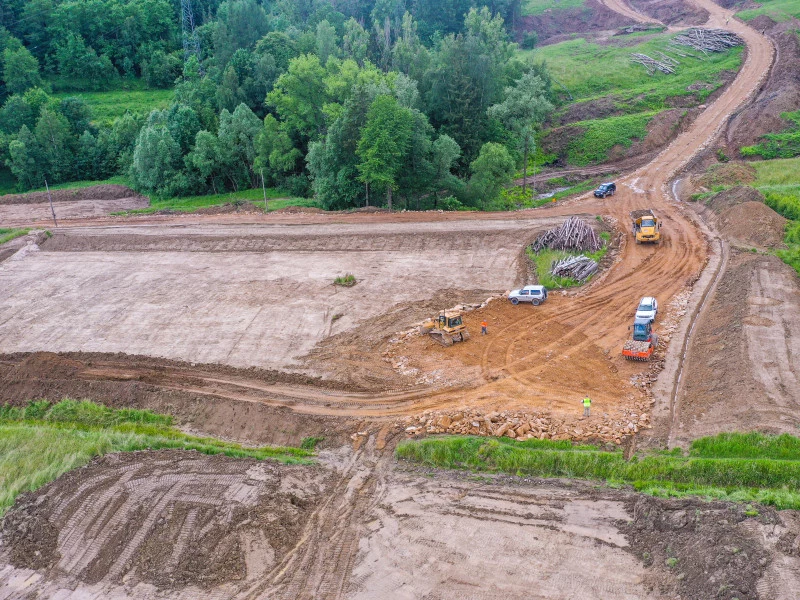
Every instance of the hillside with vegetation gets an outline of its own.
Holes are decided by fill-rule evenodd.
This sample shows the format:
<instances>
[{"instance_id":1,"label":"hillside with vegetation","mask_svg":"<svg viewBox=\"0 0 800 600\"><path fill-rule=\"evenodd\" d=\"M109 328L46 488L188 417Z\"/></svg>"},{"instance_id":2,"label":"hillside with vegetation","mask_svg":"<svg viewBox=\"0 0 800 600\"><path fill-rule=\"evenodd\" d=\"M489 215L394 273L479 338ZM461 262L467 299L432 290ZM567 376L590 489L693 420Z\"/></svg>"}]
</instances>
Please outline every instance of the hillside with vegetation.
<instances>
[{"instance_id":1,"label":"hillside with vegetation","mask_svg":"<svg viewBox=\"0 0 800 600\"><path fill-rule=\"evenodd\" d=\"M519 58L509 27L518 4L512 0L474 9L471 2L415 2L305 3L240 0L193 2L197 28L189 36L197 51L183 52L179 6L166 0L143 2L100 0L88 3L15 2L0 14L3 79L0 119L0 156L19 191L70 181L94 181L124 175L137 191L160 198L241 191L263 185L279 187L296 196L315 195L325 209L391 202L397 192L404 202L485 205L513 175L531 131L552 109L547 71Z\"/></svg>"}]
</instances>

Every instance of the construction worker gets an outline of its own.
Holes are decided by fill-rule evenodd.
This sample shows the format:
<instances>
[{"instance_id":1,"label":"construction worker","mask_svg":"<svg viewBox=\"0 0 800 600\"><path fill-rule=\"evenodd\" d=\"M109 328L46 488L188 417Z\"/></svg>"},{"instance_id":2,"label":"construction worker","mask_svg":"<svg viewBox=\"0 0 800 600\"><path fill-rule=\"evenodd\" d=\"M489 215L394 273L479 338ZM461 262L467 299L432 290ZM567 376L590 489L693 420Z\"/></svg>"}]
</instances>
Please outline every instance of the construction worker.
<instances>
[{"instance_id":1,"label":"construction worker","mask_svg":"<svg viewBox=\"0 0 800 600\"><path fill-rule=\"evenodd\" d=\"M587 396L580 402L582 402L584 409L583 415L586 417L590 416L591 398Z\"/></svg>"},{"instance_id":2,"label":"construction worker","mask_svg":"<svg viewBox=\"0 0 800 600\"><path fill-rule=\"evenodd\" d=\"M481 323L481 334L485 336L488 332L488 322L484 319Z\"/></svg>"}]
</instances>

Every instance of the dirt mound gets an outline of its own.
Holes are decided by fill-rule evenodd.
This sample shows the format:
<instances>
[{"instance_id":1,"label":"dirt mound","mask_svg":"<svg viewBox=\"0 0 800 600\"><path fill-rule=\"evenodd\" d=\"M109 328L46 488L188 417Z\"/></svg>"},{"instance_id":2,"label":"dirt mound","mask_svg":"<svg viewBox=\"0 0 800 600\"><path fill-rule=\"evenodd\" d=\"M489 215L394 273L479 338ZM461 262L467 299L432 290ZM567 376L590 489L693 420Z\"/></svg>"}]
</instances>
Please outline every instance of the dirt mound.
<instances>
[{"instance_id":1,"label":"dirt mound","mask_svg":"<svg viewBox=\"0 0 800 600\"><path fill-rule=\"evenodd\" d=\"M60 202L94 200L114 200L139 196L136 192L126 186L118 185L99 185L82 188L58 190L52 190L51 193L53 202ZM49 202L48 192L31 192L22 194L15 194L0 196L0 205L9 204L32 204Z\"/></svg>"},{"instance_id":2,"label":"dirt mound","mask_svg":"<svg viewBox=\"0 0 800 600\"><path fill-rule=\"evenodd\" d=\"M558 124L563 125L580 121L605 118L622 114L622 110L618 106L619 99L612 95L586 102L581 102L569 105L565 111L558 118Z\"/></svg>"},{"instance_id":3,"label":"dirt mound","mask_svg":"<svg viewBox=\"0 0 800 600\"><path fill-rule=\"evenodd\" d=\"M750 183L756 179L756 171L750 164L742 162L735 161L731 162L714 164L703 174L694 179L697 185L710 189L716 186L736 186Z\"/></svg>"},{"instance_id":4,"label":"dirt mound","mask_svg":"<svg viewBox=\"0 0 800 600\"><path fill-rule=\"evenodd\" d=\"M724 210L719 216L719 227L722 234L729 239L743 245L761 248L773 248L783 246L784 231L787 220L761 202L745 202Z\"/></svg>"},{"instance_id":5,"label":"dirt mound","mask_svg":"<svg viewBox=\"0 0 800 600\"><path fill-rule=\"evenodd\" d=\"M733 116L729 122L725 137L726 152L731 156L736 155L741 147L756 144L765 133L782 131L792 124L781 117L782 113L796 110L800 103L800 39L795 33L800 23L794 19L778 24L764 15L750 22L751 26L760 31L764 31L775 43L777 50L776 58L766 83L754 101Z\"/></svg>"},{"instance_id":6,"label":"dirt mound","mask_svg":"<svg viewBox=\"0 0 800 600\"><path fill-rule=\"evenodd\" d=\"M73 471L35 492L21 496L3 521L2 530L11 565L41 569L55 568L84 583L111 582L146 582L161 588L177 589L190 585L207 588L231 581L252 580L271 570L296 545L306 523L321 498L328 481L328 473L320 468L283 465L271 462L204 455L186 450L113 454L93 460L87 467Z\"/></svg>"},{"instance_id":7,"label":"dirt mound","mask_svg":"<svg viewBox=\"0 0 800 600\"><path fill-rule=\"evenodd\" d=\"M4 379L8 384L33 380L44 376L54 379L66 379L75 377L85 366L82 362L50 352L37 352L29 355L13 368Z\"/></svg>"},{"instance_id":8,"label":"dirt mound","mask_svg":"<svg viewBox=\"0 0 800 600\"><path fill-rule=\"evenodd\" d=\"M764 198L762 194L753 188L746 186L737 186L717 193L708 198L705 202L706 206L712 209L715 213L720 214L724 211L734 206L748 202L757 202L763 204Z\"/></svg>"},{"instance_id":9,"label":"dirt mound","mask_svg":"<svg viewBox=\"0 0 800 600\"><path fill-rule=\"evenodd\" d=\"M695 25L704 23L708 20L709 14L706 10L684 0L630 0L631 6L639 12L667 25Z\"/></svg>"},{"instance_id":10,"label":"dirt mound","mask_svg":"<svg viewBox=\"0 0 800 600\"><path fill-rule=\"evenodd\" d=\"M620 525L629 541L632 553L643 559L646 566L665 575L671 582L677 579L681 598L692 599L718 598L727 600L761 597L757 586L766 569L770 554L764 549L758 524L768 526L780 522L779 516L771 509L759 507L759 517L752 518L745 514L746 508L743 504L712 503L699 499L661 499L643 495L629 501L629 512L634 515L633 521Z\"/></svg>"},{"instance_id":11,"label":"dirt mound","mask_svg":"<svg viewBox=\"0 0 800 600\"><path fill-rule=\"evenodd\" d=\"M634 21L613 11L596 0L587 0L582 7L560 10L562 9L550 9L539 15L522 17L518 33L520 40L526 32L535 31L542 42L554 37L571 33L594 32L601 30L610 30L634 24Z\"/></svg>"}]
</instances>

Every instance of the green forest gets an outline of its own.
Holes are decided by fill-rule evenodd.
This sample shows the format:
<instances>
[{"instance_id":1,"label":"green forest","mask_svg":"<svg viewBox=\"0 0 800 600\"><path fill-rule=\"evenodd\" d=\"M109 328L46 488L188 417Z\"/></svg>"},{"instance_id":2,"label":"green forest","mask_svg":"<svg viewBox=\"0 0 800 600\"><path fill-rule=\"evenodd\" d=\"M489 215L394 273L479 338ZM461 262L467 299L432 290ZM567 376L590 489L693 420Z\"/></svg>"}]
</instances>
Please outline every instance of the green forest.
<instances>
[{"instance_id":1,"label":"green forest","mask_svg":"<svg viewBox=\"0 0 800 600\"><path fill-rule=\"evenodd\" d=\"M314 196L326 210L370 205L418 208L488 208L529 157L537 130L557 103L545 65L526 59L513 41L513 26L520 14L520 0L191 0L193 23L182 20L181 0L5 0L0 3L0 102L0 161L21 191L58 183L125 177L137 191L157 198L233 192L262 186L279 187L294 196ZM85 94L111 93L124 111L112 117L94 114ZM132 98L144 91L155 91L159 102L138 105Z\"/></svg>"}]
</instances>

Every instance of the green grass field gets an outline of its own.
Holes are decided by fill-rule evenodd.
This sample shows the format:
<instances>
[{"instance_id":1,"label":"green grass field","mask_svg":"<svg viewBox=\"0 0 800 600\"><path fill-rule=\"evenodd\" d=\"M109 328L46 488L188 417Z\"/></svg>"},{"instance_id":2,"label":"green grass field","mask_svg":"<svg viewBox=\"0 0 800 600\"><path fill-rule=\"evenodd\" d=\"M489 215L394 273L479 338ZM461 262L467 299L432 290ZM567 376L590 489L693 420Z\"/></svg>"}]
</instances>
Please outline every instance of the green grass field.
<instances>
[{"instance_id":1,"label":"green grass field","mask_svg":"<svg viewBox=\"0 0 800 600\"><path fill-rule=\"evenodd\" d=\"M117 214L145 214L165 210L173 210L179 212L189 212L208 207L239 202L250 202L262 208L264 207L264 194L261 188L214 195L181 197L166 199L151 199L149 207ZM290 206L313 207L320 207L319 203L313 199L293 197L287 196L285 192L274 188L267 188L266 193L268 200L267 204L270 212Z\"/></svg>"},{"instance_id":2,"label":"green grass field","mask_svg":"<svg viewBox=\"0 0 800 600\"><path fill-rule=\"evenodd\" d=\"M524 53L536 61L544 61L554 77L569 90L575 101L585 101L612 95L616 96L618 108L627 113L660 110L669 107L665 99L672 97L695 95L700 102L721 84L719 76L722 71L739 69L741 61L741 47L722 53L713 54L703 60L677 57L681 62L675 75L658 73L650 77L644 67L630 62L631 53L643 53L652 56L658 51L665 51L668 41L674 35L664 33L651 36L634 46L599 45L580 38L538 48ZM696 83L706 84L708 89L693 91L686 89ZM628 36L620 36L621 41Z\"/></svg>"},{"instance_id":3,"label":"green grass field","mask_svg":"<svg viewBox=\"0 0 800 600\"><path fill-rule=\"evenodd\" d=\"M27 234L31 230L22 228L0 228L0 245Z\"/></svg>"},{"instance_id":4,"label":"green grass field","mask_svg":"<svg viewBox=\"0 0 800 600\"><path fill-rule=\"evenodd\" d=\"M396 449L397 457L435 467L504 473L522 476L575 478L601 481L612 484L628 484L639 490L656 495L679 496L689 495L773 505L780 509L800 509L800 439L786 435L775 437L753 433L749 434L728 434L695 440L686 456L678 451L669 452L641 453L626 462L621 451L605 451L593 446L570 446L568 442L557 442L533 440L517 442L508 438L440 437L401 442Z\"/></svg>"},{"instance_id":5,"label":"green grass field","mask_svg":"<svg viewBox=\"0 0 800 600\"><path fill-rule=\"evenodd\" d=\"M91 402L66 399L54 405L44 401L33 402L24 408L0 407L0 517L9 508L20 493L35 490L68 471L86 465L93 457L112 452L165 449L197 450L202 453L275 460L294 463L309 463L313 455L313 451L296 448L278 447L250 448L212 438L203 438L186 434L175 428L170 417L133 409L111 409Z\"/></svg>"},{"instance_id":6,"label":"green grass field","mask_svg":"<svg viewBox=\"0 0 800 600\"><path fill-rule=\"evenodd\" d=\"M616 146L629 147L633 144L634 140L643 140L647 134L647 124L656 116L657 112L644 113L627 115L577 122L571 125L585 129L583 133L572 140L568 147L568 160L571 165L584 166L606 160L610 150Z\"/></svg>"},{"instance_id":7,"label":"green grass field","mask_svg":"<svg viewBox=\"0 0 800 600\"><path fill-rule=\"evenodd\" d=\"M778 22L786 21L793 17L800 18L800 1L796 0L758 0L759 7L738 12L737 15L745 21L749 21L761 15L766 15Z\"/></svg>"},{"instance_id":8,"label":"green grass field","mask_svg":"<svg viewBox=\"0 0 800 600\"><path fill-rule=\"evenodd\" d=\"M650 76L642 66L632 63L630 58L633 53L643 53L654 57L658 51L665 51L673 33L642 33L639 43L631 46L622 45L630 42L630 35L613 38L604 44L591 43L582 37L526 51L522 54L536 62L544 61L556 82L555 88L566 103L559 109L560 113L576 110L576 104L591 102L604 98L611 98L611 108L619 115L576 122L569 125L585 128L584 133L571 141L567 150L566 160L570 165L583 166L607 160L609 150L617 145L629 147L635 139L646 137L648 122L660 112L674 107L674 98L682 98L681 105L698 105L723 84L722 72L739 70L742 53L741 48L711 55L703 59L677 57L680 62L676 74L670 75L660 73ZM565 88L573 98L569 101Z\"/></svg>"},{"instance_id":9,"label":"green grass field","mask_svg":"<svg viewBox=\"0 0 800 600\"><path fill-rule=\"evenodd\" d=\"M800 157L795 158L760 161L749 163L756 171L756 180L753 184L757 187L790 185L788 186L800 185Z\"/></svg>"},{"instance_id":10,"label":"green grass field","mask_svg":"<svg viewBox=\"0 0 800 600\"><path fill-rule=\"evenodd\" d=\"M561 10L581 7L585 5L585 0L523 0L522 5L522 16L535 16L553 10Z\"/></svg>"},{"instance_id":11,"label":"green grass field","mask_svg":"<svg viewBox=\"0 0 800 600\"><path fill-rule=\"evenodd\" d=\"M146 115L155 109L163 110L169 107L174 94L172 90L158 90L133 89L129 90L118 90L102 92L62 92L53 95L60 99L76 96L84 99L91 106L93 122L99 125L110 126L114 120L128 112Z\"/></svg>"}]
</instances>

